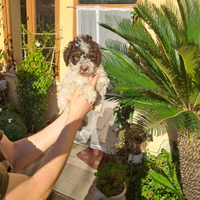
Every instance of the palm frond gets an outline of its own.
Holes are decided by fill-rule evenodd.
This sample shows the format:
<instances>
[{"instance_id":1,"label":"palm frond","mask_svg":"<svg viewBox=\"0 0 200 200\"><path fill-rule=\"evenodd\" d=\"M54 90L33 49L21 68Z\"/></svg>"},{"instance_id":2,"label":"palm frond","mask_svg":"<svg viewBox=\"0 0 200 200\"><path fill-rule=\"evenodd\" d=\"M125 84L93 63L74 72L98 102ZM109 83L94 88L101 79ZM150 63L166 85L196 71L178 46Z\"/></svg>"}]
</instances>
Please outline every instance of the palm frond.
<instances>
[{"instance_id":1,"label":"palm frond","mask_svg":"<svg viewBox=\"0 0 200 200\"><path fill-rule=\"evenodd\" d=\"M197 45L200 45L200 39L198 35L200 31L200 8L199 10L200 4L198 0L191 0L193 1L185 0L177 0L181 14L183 21L184 27L185 29L188 42L193 43Z\"/></svg>"},{"instance_id":2,"label":"palm frond","mask_svg":"<svg viewBox=\"0 0 200 200\"><path fill-rule=\"evenodd\" d=\"M123 38L129 42L132 42L137 45L143 48L147 51L151 52L152 55L159 57L161 57L161 55L150 33L146 30L145 26L140 24L140 23L135 22L134 29L133 26L132 20L124 18L118 17L120 16L115 16L107 15L106 18L106 22L108 23L99 23L100 25L101 26L115 33Z\"/></svg>"},{"instance_id":3,"label":"palm frond","mask_svg":"<svg viewBox=\"0 0 200 200\"><path fill-rule=\"evenodd\" d=\"M150 35L146 30L143 26L139 24L137 24L133 30L131 23L129 19L123 20L120 18L116 18L109 16L108 18L111 25L113 24L111 22L115 19L115 24L116 22L121 25L124 23L123 29L125 25L126 26L126 30L128 29L130 31L126 31L124 35L124 33L119 31L122 28L116 27L116 28L120 29L118 30L114 28L108 24L105 24L101 23L100 25L112 31L127 40L134 48L137 52L137 46L138 46L144 50L146 50L146 54L149 54L154 61L159 67L167 77L172 85L174 90L179 97L181 97L179 93L180 89L179 85L177 81L176 77L179 72L179 71L163 59L162 56L158 50L158 49L154 42L152 42L152 39ZM140 35L139 35L135 33L140 33ZM149 40L150 42L151 45L149 45ZM147 39L146 41L143 39ZM146 57L144 58L143 56L144 60ZM165 84L166 86L166 81Z\"/></svg>"},{"instance_id":4,"label":"palm frond","mask_svg":"<svg viewBox=\"0 0 200 200\"><path fill-rule=\"evenodd\" d=\"M175 6L173 1L167 1L166 4L162 4L161 7L172 28L174 29L172 30L181 30L181 29L183 30L181 17L180 14L180 13L176 5Z\"/></svg>"},{"instance_id":5,"label":"palm frond","mask_svg":"<svg viewBox=\"0 0 200 200\"><path fill-rule=\"evenodd\" d=\"M177 107L178 104L179 106L178 99L175 98L177 97L172 96L168 93L165 92L159 88L159 89L152 88L148 87L140 86L142 87L136 87L132 85L132 87L124 87L123 83L122 85L119 84L113 88L111 92L116 93L117 93L121 92L121 96L126 98L127 97L134 99L136 99L139 97L141 97L147 100L149 99L154 100L154 104L156 102L162 101L172 106ZM180 109L181 105L179 108Z\"/></svg>"},{"instance_id":6,"label":"palm frond","mask_svg":"<svg viewBox=\"0 0 200 200\"><path fill-rule=\"evenodd\" d=\"M163 13L163 12L162 8L157 8L154 4L149 2L145 0L136 9L136 11L141 18L153 29L156 36L160 45L161 46L166 57L169 63L174 66L178 66L179 64L179 60L174 50L171 46L171 43L179 45L177 44L181 41L179 41L179 38L170 23L168 19Z\"/></svg>"},{"instance_id":7,"label":"palm frond","mask_svg":"<svg viewBox=\"0 0 200 200\"><path fill-rule=\"evenodd\" d=\"M148 76L157 84L164 90L169 92L170 93L175 93L173 89L169 83L169 81L167 77L159 67L150 54L147 52L142 48L136 45L131 42L132 43L130 43L133 48L133 50L131 50L132 52L136 51L140 58L140 62L139 64L141 69L143 69L145 74ZM131 57L133 60L134 58L134 56L128 56Z\"/></svg>"},{"instance_id":8,"label":"palm frond","mask_svg":"<svg viewBox=\"0 0 200 200\"><path fill-rule=\"evenodd\" d=\"M200 120L197 114L200 110L200 38L198 34L200 31L200 3L196 0L177 0L179 9L175 9L172 4L163 5L158 9L154 4L144 0L135 10L139 16L148 24L155 34L157 40L150 34L146 25L130 21L132 20L108 15L106 23L100 23L100 25L125 39L129 45L129 47L117 41L108 40L103 51L104 56L103 63L111 81L112 87L108 93L107 98L125 105L137 108L140 112L134 119L148 131L159 134L178 129L182 130L189 126L193 129L200 127Z\"/></svg>"},{"instance_id":9,"label":"palm frond","mask_svg":"<svg viewBox=\"0 0 200 200\"><path fill-rule=\"evenodd\" d=\"M159 135L163 134L167 132L176 131L177 129L184 130L186 126L187 128L189 125L192 129L196 129L200 127L200 121L198 115L195 114L191 111L181 111L177 109L164 105L161 102L160 104L156 103L155 105L148 105L140 104L134 105L140 110L140 114L137 116L135 116L134 120L136 121L143 126L145 123L146 131L152 134L153 133L157 135Z\"/></svg>"},{"instance_id":10,"label":"palm frond","mask_svg":"<svg viewBox=\"0 0 200 200\"><path fill-rule=\"evenodd\" d=\"M191 94L192 109L190 110L197 110L194 108L200 104L200 68L197 68L193 71L195 71L193 78L193 84L196 88L196 91L192 93L194 94L192 96Z\"/></svg>"}]
</instances>

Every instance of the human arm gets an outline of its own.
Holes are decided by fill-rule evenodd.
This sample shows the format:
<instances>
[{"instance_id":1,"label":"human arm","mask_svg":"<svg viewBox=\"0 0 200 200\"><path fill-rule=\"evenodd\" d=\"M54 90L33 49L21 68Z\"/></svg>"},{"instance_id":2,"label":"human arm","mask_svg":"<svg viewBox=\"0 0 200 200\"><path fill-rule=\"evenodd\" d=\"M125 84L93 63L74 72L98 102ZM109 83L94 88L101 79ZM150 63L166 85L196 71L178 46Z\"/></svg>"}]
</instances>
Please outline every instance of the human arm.
<instances>
[{"instance_id":1,"label":"human arm","mask_svg":"<svg viewBox=\"0 0 200 200\"><path fill-rule=\"evenodd\" d=\"M6 200L18 199L22 200L24 199L26 200L28 196L30 200L35 200L46 199L48 195L49 195L55 184L62 171L69 156L73 143L76 134L82 120L82 119L88 111L92 109L92 105L87 103L87 102L83 96L78 96L77 91L70 103L70 109L69 116L66 123L59 136L56 142L45 158L43 160L35 173L32 177L28 177L24 175L16 174L9 174L9 183L6 194ZM92 79L92 84L95 85L98 78L98 75Z\"/></svg>"},{"instance_id":2,"label":"human arm","mask_svg":"<svg viewBox=\"0 0 200 200\"><path fill-rule=\"evenodd\" d=\"M12 142L4 135L1 141L0 142L1 147L4 151L8 159L11 163L16 171L20 170L21 169L25 166L29 164L38 158L56 141L64 126L67 120L67 114L63 112L55 121L45 128L36 134L33 135L15 142Z\"/></svg>"}]
</instances>

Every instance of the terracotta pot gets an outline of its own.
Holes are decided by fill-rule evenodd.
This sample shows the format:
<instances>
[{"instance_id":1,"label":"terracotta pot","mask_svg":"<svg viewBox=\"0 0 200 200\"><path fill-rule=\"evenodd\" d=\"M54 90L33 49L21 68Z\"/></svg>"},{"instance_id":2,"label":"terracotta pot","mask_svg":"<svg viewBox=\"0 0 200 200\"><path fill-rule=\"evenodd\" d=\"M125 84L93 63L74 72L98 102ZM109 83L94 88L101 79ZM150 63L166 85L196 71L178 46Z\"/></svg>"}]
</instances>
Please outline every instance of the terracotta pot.
<instances>
[{"instance_id":1,"label":"terracotta pot","mask_svg":"<svg viewBox=\"0 0 200 200\"><path fill-rule=\"evenodd\" d=\"M125 194L127 190L126 184L124 182L124 189L120 194L113 196L112 196L109 198L106 197L104 193L103 193L99 190L96 188L96 192L93 198L93 200L126 200Z\"/></svg>"},{"instance_id":2,"label":"terracotta pot","mask_svg":"<svg viewBox=\"0 0 200 200\"><path fill-rule=\"evenodd\" d=\"M141 152L140 154L136 155L129 154L128 161L131 161L136 164L142 163L142 161L144 154Z\"/></svg>"}]
</instances>

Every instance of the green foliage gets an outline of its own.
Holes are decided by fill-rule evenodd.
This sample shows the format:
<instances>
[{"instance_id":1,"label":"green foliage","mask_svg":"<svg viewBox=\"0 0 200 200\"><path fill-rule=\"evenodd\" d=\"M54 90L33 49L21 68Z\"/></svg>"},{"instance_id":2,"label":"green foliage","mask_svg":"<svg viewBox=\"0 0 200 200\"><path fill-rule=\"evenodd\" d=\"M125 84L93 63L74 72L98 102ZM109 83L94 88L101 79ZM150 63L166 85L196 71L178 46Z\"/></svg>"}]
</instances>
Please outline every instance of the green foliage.
<instances>
[{"instance_id":1,"label":"green foliage","mask_svg":"<svg viewBox=\"0 0 200 200\"><path fill-rule=\"evenodd\" d=\"M27 131L25 124L23 122L20 117L17 113L10 110L11 109L7 109L5 110L3 106L3 110L4 111L0 112L0 129L4 131L4 133L11 141L15 141L23 138L26 137ZM9 124L9 119L11 119L10 122Z\"/></svg>"},{"instance_id":2,"label":"green foliage","mask_svg":"<svg viewBox=\"0 0 200 200\"><path fill-rule=\"evenodd\" d=\"M116 100L121 104L127 106L140 110L140 114L134 118L140 121L145 125L146 131L153 132L155 128L157 134L161 134L165 132L179 129L183 130L188 126L195 129L200 127L199 113L200 109L200 48L199 30L200 24L200 3L196 0L177 0L178 8L173 5L173 1L169 1L158 8L152 3L145 0L134 9L135 16L140 18L145 22L134 21L127 19L116 16L107 16L106 23L100 23L101 26L115 33L126 40L126 44L110 39L106 41L106 47L103 51L103 64L111 80L112 88L108 97L109 99ZM154 33L156 40L153 39L152 35L148 30L148 26Z\"/></svg>"},{"instance_id":3,"label":"green foliage","mask_svg":"<svg viewBox=\"0 0 200 200\"><path fill-rule=\"evenodd\" d=\"M97 172L95 172L95 176L97 177L96 184L96 188L100 190L104 193L106 197L110 197L115 194L118 194L122 192L124 188L124 182L128 181L125 178L127 172L126 171L126 166L120 165L118 163L111 161L108 163L103 165L98 168Z\"/></svg>"},{"instance_id":4,"label":"green foliage","mask_svg":"<svg viewBox=\"0 0 200 200\"><path fill-rule=\"evenodd\" d=\"M127 196L127 199L134 200L137 198L139 200L148 199L158 200L162 199L179 200L184 199L180 184L180 177L178 157L174 156L162 149L161 154L157 157L148 153L148 158L144 160L144 163L135 165L135 163L132 167L133 173L130 179L131 181L128 188L126 196ZM130 174L131 168L130 162L128 166L129 171L128 174Z\"/></svg>"},{"instance_id":5,"label":"green foliage","mask_svg":"<svg viewBox=\"0 0 200 200\"><path fill-rule=\"evenodd\" d=\"M133 120L134 108L133 108L130 106L126 106L121 104L121 105L116 106L114 109L114 114L116 114L115 123L122 125L126 124L128 122L126 121L131 121Z\"/></svg>"},{"instance_id":6,"label":"green foliage","mask_svg":"<svg viewBox=\"0 0 200 200\"><path fill-rule=\"evenodd\" d=\"M48 63L42 53L40 49L32 49L32 52L27 46L27 55L26 60L23 60L21 65L17 66L18 70L16 77L17 78L16 87L17 96L19 103L20 113L22 117L25 121L28 131L31 131L34 125L34 133L41 129L42 119L42 115L48 108L47 104L48 90L49 87L52 83L52 79L53 75L51 66L49 61Z\"/></svg>"},{"instance_id":7,"label":"green foliage","mask_svg":"<svg viewBox=\"0 0 200 200\"><path fill-rule=\"evenodd\" d=\"M169 179L165 177L160 174L156 173L155 171L151 171L150 173L149 171L149 176L153 181L158 183L159 185L159 183L165 187L170 189L171 190L179 196L179 194L175 187L173 186Z\"/></svg>"},{"instance_id":8,"label":"green foliage","mask_svg":"<svg viewBox=\"0 0 200 200\"><path fill-rule=\"evenodd\" d=\"M114 131L118 139L118 142L114 143L116 148L121 152L123 151L124 152L136 155L140 154L142 150L142 148L145 149L148 138L146 133L140 129L138 129L136 125L133 123L127 123L123 125L119 127L118 127L116 131ZM124 157L125 159L125 156Z\"/></svg>"},{"instance_id":9,"label":"green foliage","mask_svg":"<svg viewBox=\"0 0 200 200\"><path fill-rule=\"evenodd\" d=\"M1 66L4 66L5 62L7 59L7 55L1 48L0 53L0 63L1 67L0 65L0 70L2 70ZM1 59L2 59L2 60L1 61Z\"/></svg>"},{"instance_id":10,"label":"green foliage","mask_svg":"<svg viewBox=\"0 0 200 200\"><path fill-rule=\"evenodd\" d=\"M25 50L24 54L26 54L30 45L31 44L32 44L31 47L32 49L36 49L36 48L40 49L43 55L45 56L46 60L47 61L51 62L54 57L54 48L53 48L55 45L55 35L52 33L55 33L55 25L48 26L50 25L46 24L43 24L39 23L37 26L37 31L42 34L36 35L34 35L28 32L28 30L26 30L25 25L22 24L22 33L23 31L22 45ZM42 27L39 26L41 25ZM52 68L54 67L53 65ZM58 31L57 29L56 31ZM28 43L29 41L29 45Z\"/></svg>"},{"instance_id":11,"label":"green foliage","mask_svg":"<svg viewBox=\"0 0 200 200\"><path fill-rule=\"evenodd\" d=\"M0 59L2 59L2 58L6 59L7 54L3 51L0 53Z\"/></svg>"},{"instance_id":12,"label":"green foliage","mask_svg":"<svg viewBox=\"0 0 200 200\"><path fill-rule=\"evenodd\" d=\"M7 100L2 106L3 111L4 110L8 110L12 112L15 112L16 109L15 108L16 105L10 100Z\"/></svg>"}]
</instances>

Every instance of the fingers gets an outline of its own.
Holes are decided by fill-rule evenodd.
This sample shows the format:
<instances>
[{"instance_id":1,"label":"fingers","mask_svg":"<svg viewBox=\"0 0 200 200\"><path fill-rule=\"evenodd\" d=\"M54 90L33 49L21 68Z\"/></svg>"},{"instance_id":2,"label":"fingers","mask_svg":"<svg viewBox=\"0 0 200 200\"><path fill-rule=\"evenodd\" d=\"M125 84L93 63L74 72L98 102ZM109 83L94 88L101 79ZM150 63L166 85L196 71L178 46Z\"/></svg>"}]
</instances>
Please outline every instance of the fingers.
<instances>
[{"instance_id":1,"label":"fingers","mask_svg":"<svg viewBox=\"0 0 200 200\"><path fill-rule=\"evenodd\" d=\"M91 85L93 85L94 86L94 88L100 75L99 73L97 74L95 74L91 82L90 81Z\"/></svg>"}]
</instances>

